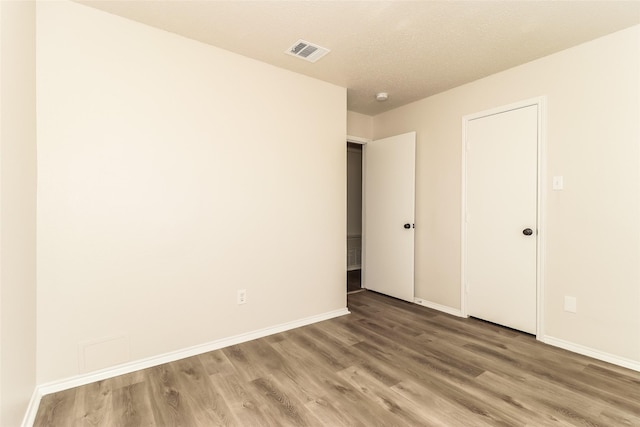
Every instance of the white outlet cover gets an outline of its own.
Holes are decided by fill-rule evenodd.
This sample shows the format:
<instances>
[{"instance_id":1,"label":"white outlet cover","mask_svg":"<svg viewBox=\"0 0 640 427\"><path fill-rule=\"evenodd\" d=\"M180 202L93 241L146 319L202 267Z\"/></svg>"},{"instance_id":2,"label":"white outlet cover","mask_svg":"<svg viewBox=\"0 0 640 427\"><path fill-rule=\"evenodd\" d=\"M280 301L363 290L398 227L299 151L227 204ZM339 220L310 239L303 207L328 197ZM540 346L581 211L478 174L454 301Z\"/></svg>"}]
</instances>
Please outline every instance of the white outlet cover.
<instances>
[{"instance_id":1,"label":"white outlet cover","mask_svg":"<svg viewBox=\"0 0 640 427\"><path fill-rule=\"evenodd\" d=\"M564 310L568 312L575 313L577 312L577 301L576 297L569 296L565 296L564 301Z\"/></svg>"}]
</instances>

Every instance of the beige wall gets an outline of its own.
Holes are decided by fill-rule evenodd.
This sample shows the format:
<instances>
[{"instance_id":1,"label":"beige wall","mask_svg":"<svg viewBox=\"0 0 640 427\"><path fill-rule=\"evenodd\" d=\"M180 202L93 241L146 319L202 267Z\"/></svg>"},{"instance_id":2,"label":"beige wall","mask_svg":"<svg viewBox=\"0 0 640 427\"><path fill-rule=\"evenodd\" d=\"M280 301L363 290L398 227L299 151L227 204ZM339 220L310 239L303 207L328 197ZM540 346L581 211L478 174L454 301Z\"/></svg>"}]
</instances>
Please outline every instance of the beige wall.
<instances>
[{"instance_id":1,"label":"beige wall","mask_svg":"<svg viewBox=\"0 0 640 427\"><path fill-rule=\"evenodd\" d=\"M348 111L347 114L347 135L350 136L367 139L373 139L373 117L359 113Z\"/></svg>"},{"instance_id":2,"label":"beige wall","mask_svg":"<svg viewBox=\"0 0 640 427\"><path fill-rule=\"evenodd\" d=\"M39 182L38 205L38 382L52 381L113 364L147 357L344 308L347 302L344 289L346 217L345 169L346 91L347 90L73 3L45 2L38 4L37 49ZM236 290L247 289L248 303L236 306Z\"/></svg>"},{"instance_id":3,"label":"beige wall","mask_svg":"<svg viewBox=\"0 0 640 427\"><path fill-rule=\"evenodd\" d=\"M34 2L0 1L0 8L0 426L19 426L35 387L36 369L36 280L35 276L36 242L35 230L36 170L35 96L35 6Z\"/></svg>"},{"instance_id":4,"label":"beige wall","mask_svg":"<svg viewBox=\"0 0 640 427\"><path fill-rule=\"evenodd\" d=\"M85 371L150 356L345 307L345 134L370 139L416 130L418 134L416 269L416 296L457 309L460 301L460 174L461 116L534 96L548 95L548 123L545 179L561 174L565 176L565 192L544 191L546 221L545 334L640 362L640 230L636 220L640 214L639 26L374 117L348 112L345 122L345 90L69 2L42 2L38 8L38 251L38 383L61 379ZM34 4L2 1L1 5L0 130L0 424L13 425L21 418L35 383L35 224ZM578 313L572 315L561 310L564 294L578 297ZM248 305L234 304L238 288L248 289Z\"/></svg>"},{"instance_id":5,"label":"beige wall","mask_svg":"<svg viewBox=\"0 0 640 427\"><path fill-rule=\"evenodd\" d=\"M460 308L461 118L465 115L541 95L547 95L547 139L543 195L544 199L545 275L544 325L546 335L633 361L640 361L640 221L640 86L640 25L376 116L373 121L375 139L417 130L417 175L416 282L416 296L452 308ZM563 312L564 295L577 297L578 313ZM559 192L549 190L553 175L564 175L565 191Z\"/></svg>"}]
</instances>

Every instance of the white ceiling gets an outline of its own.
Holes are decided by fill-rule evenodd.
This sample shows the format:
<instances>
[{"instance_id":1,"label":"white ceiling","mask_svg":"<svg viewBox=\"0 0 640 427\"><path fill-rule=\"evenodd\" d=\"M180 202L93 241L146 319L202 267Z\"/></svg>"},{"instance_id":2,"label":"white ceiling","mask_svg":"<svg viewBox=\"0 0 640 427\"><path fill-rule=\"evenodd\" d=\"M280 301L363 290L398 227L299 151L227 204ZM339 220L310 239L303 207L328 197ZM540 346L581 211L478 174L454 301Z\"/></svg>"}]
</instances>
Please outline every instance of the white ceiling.
<instances>
[{"instance_id":1,"label":"white ceiling","mask_svg":"<svg viewBox=\"0 0 640 427\"><path fill-rule=\"evenodd\" d=\"M81 3L284 68L348 88L348 109L370 115L379 113L619 30L640 23L640 1L337 1L299 1L94 0ZM332 50L327 56L313 64L283 53L300 38ZM375 101L375 92L389 92L389 100L382 103Z\"/></svg>"}]
</instances>

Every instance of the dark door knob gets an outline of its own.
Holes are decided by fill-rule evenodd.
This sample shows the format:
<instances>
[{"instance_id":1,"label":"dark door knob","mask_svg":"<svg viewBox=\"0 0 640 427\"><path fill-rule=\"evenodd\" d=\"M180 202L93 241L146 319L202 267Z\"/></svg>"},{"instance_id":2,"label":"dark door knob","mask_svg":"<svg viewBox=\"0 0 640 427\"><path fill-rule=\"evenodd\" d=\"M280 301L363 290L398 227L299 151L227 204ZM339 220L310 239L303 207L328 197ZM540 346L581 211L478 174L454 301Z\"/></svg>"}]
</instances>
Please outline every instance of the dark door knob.
<instances>
[{"instance_id":1,"label":"dark door knob","mask_svg":"<svg viewBox=\"0 0 640 427\"><path fill-rule=\"evenodd\" d=\"M411 227L412 226L408 223L406 223L405 225L404 223L404 228L406 229L410 229Z\"/></svg>"},{"instance_id":2,"label":"dark door knob","mask_svg":"<svg viewBox=\"0 0 640 427\"><path fill-rule=\"evenodd\" d=\"M532 229L528 228L527 228L522 231L524 235L529 236L533 234L533 233Z\"/></svg>"}]
</instances>

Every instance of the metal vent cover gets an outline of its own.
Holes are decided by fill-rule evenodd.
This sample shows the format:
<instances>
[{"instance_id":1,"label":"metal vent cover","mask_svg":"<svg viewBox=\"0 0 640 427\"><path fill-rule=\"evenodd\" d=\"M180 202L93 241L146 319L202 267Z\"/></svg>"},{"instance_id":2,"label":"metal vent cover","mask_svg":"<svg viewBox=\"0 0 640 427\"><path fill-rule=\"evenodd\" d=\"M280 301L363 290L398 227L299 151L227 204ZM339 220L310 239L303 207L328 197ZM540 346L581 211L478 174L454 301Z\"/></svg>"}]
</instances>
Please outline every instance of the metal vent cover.
<instances>
[{"instance_id":1,"label":"metal vent cover","mask_svg":"<svg viewBox=\"0 0 640 427\"><path fill-rule=\"evenodd\" d=\"M296 42L288 49L284 52L290 55L300 58L313 63L315 62L331 51L326 48L313 44L301 39Z\"/></svg>"}]
</instances>

